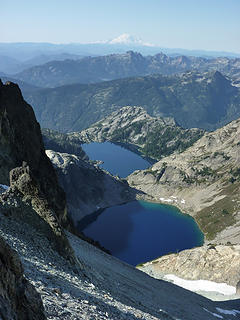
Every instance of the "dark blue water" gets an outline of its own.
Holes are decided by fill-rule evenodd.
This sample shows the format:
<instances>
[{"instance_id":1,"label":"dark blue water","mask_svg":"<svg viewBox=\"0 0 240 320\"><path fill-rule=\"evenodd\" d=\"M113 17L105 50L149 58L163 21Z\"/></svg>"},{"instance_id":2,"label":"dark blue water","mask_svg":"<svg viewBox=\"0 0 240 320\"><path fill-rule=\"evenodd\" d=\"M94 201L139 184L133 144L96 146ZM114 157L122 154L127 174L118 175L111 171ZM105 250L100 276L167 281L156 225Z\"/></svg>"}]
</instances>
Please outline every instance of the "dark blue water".
<instances>
[{"instance_id":1,"label":"dark blue water","mask_svg":"<svg viewBox=\"0 0 240 320\"><path fill-rule=\"evenodd\" d=\"M99 143L95 142L91 143L82 145L83 150L85 151L91 160L102 160L104 163L99 166L105 169L114 175L118 175L124 178L130 174L134 171L138 169L145 169L150 167L150 163L137 154L126 149L118 145L113 144L109 142Z\"/></svg>"},{"instance_id":2,"label":"dark blue water","mask_svg":"<svg viewBox=\"0 0 240 320\"><path fill-rule=\"evenodd\" d=\"M83 231L86 235L100 242L102 246L111 251L114 256L130 264L134 265L154 259L170 252L176 252L185 249L201 245L203 242L203 235L194 220L191 216L184 215L177 209L170 206L140 201L134 201L124 205L112 207L103 211L94 222L87 226Z\"/></svg>"}]
</instances>

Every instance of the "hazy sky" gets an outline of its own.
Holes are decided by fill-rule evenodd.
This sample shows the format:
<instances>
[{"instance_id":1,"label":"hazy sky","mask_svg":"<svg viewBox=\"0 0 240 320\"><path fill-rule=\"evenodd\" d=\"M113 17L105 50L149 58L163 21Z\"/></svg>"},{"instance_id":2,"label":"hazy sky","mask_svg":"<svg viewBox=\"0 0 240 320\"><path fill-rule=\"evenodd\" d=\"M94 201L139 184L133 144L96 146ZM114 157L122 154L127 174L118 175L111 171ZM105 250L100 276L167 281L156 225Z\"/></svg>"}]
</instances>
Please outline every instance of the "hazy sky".
<instances>
[{"instance_id":1,"label":"hazy sky","mask_svg":"<svg viewBox=\"0 0 240 320\"><path fill-rule=\"evenodd\" d=\"M220 50L236 52L240 53L240 0L38 0L15 0L7 1L0 0L0 42L49 42L60 43L79 42L84 43L111 39L117 37L121 34L126 33L139 37L143 40L163 47L193 49Z\"/></svg>"}]
</instances>

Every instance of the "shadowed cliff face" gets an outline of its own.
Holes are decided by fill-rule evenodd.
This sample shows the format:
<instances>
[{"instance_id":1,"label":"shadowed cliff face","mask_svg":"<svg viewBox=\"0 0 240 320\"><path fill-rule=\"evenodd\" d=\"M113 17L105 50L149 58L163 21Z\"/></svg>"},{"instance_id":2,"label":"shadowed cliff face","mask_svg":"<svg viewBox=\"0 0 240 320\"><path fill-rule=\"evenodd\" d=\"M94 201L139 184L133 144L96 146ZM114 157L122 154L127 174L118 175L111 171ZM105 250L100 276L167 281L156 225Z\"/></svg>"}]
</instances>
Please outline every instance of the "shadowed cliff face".
<instances>
[{"instance_id":1,"label":"shadowed cliff face","mask_svg":"<svg viewBox=\"0 0 240 320\"><path fill-rule=\"evenodd\" d=\"M40 296L36 291L34 287L23 277L23 268L19 258L16 252L10 248L10 246L6 244L4 240L0 237L0 319L11 320L25 320L29 319L42 320L46 319L43 310L43 305Z\"/></svg>"},{"instance_id":2,"label":"shadowed cliff face","mask_svg":"<svg viewBox=\"0 0 240 320\"><path fill-rule=\"evenodd\" d=\"M67 224L65 194L58 184L57 177L49 159L45 154L42 138L39 125L35 117L32 107L25 102L18 86L14 83L8 82L4 85L0 79L0 164L0 183L9 185L9 171L14 168L22 165L22 162L27 162L36 181L38 181L38 187L41 193L47 200L49 204L56 213L61 224Z\"/></svg>"}]
</instances>

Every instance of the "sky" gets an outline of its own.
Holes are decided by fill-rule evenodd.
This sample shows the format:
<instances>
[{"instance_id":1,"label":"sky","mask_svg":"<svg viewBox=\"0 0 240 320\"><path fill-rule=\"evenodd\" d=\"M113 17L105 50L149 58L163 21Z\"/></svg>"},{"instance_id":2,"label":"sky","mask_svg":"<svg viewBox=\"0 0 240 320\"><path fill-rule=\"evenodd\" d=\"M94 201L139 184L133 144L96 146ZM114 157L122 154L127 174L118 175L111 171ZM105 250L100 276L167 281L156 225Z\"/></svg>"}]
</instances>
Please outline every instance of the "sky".
<instances>
[{"instance_id":1,"label":"sky","mask_svg":"<svg viewBox=\"0 0 240 320\"><path fill-rule=\"evenodd\" d=\"M200 49L205 50L226 51L240 53L240 0L40 0L15 0L7 1L0 0L0 42L21 42L86 43L112 39L124 33L139 37L145 42L152 43L159 46L169 48Z\"/></svg>"}]
</instances>

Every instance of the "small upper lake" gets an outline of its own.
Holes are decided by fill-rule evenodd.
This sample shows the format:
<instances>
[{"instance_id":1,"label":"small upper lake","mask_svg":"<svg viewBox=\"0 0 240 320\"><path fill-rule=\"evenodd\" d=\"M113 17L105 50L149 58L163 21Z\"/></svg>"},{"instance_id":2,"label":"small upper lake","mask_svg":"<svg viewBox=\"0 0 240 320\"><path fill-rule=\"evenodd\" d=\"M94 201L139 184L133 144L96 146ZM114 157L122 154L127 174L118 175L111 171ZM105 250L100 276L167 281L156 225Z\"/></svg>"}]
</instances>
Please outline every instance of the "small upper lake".
<instances>
[{"instance_id":1,"label":"small upper lake","mask_svg":"<svg viewBox=\"0 0 240 320\"><path fill-rule=\"evenodd\" d=\"M118 145L108 142L101 143L94 142L87 144L83 144L82 147L91 160L100 160L104 162L99 166L114 175L118 175L123 178L124 178L136 170L140 169L141 170L145 169L151 166L151 164L140 156L135 153L124 148Z\"/></svg>"},{"instance_id":2,"label":"small upper lake","mask_svg":"<svg viewBox=\"0 0 240 320\"><path fill-rule=\"evenodd\" d=\"M170 206L142 201L134 201L126 204L106 209L97 217L95 221L88 225L83 231L86 235L95 240L99 241L102 246L111 251L114 256L132 265L136 265L140 263L152 260L170 252L176 252L181 250L203 245L203 235L198 226L192 217L183 214L176 208Z\"/></svg>"}]
</instances>

